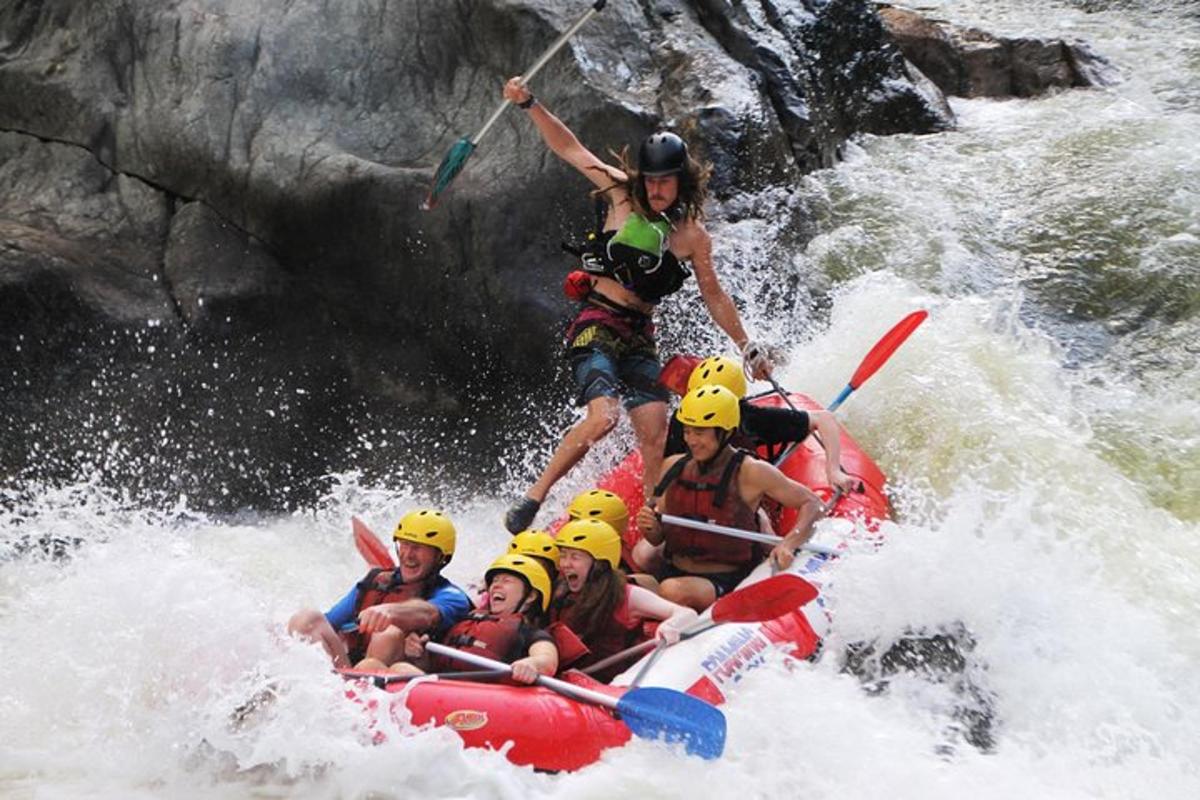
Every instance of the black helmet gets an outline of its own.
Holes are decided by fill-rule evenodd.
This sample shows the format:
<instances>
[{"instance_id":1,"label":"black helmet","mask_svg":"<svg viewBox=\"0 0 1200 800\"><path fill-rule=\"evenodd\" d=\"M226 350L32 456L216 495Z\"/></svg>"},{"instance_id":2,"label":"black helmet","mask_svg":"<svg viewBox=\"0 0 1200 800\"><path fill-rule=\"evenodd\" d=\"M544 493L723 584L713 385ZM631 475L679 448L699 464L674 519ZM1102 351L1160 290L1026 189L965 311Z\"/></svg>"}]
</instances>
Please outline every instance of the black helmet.
<instances>
[{"instance_id":1,"label":"black helmet","mask_svg":"<svg viewBox=\"0 0 1200 800\"><path fill-rule=\"evenodd\" d=\"M646 138L640 146L638 157L638 170L642 176L658 176L672 174L682 171L686 164L688 155L686 143L676 134L665 131L659 131Z\"/></svg>"}]
</instances>

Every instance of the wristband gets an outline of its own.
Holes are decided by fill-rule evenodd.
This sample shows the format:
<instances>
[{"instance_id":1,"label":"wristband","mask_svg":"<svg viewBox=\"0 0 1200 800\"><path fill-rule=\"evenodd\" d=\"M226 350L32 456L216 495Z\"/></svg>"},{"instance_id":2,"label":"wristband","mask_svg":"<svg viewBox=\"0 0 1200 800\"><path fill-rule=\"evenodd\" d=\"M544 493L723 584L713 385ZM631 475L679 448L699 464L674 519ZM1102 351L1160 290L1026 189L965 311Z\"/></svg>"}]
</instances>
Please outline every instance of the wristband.
<instances>
[{"instance_id":1,"label":"wristband","mask_svg":"<svg viewBox=\"0 0 1200 800\"><path fill-rule=\"evenodd\" d=\"M516 104L520 109L527 110L529 109L538 102L536 98L531 92L529 96L525 101Z\"/></svg>"}]
</instances>

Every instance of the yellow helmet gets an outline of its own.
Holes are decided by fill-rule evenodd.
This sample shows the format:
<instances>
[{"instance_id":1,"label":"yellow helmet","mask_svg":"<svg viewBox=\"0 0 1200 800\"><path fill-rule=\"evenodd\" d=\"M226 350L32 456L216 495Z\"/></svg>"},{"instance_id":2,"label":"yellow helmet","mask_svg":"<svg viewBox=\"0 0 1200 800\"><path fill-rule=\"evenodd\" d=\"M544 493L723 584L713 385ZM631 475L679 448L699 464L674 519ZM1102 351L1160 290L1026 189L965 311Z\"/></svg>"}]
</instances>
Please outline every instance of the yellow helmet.
<instances>
[{"instance_id":1,"label":"yellow helmet","mask_svg":"<svg viewBox=\"0 0 1200 800\"><path fill-rule=\"evenodd\" d=\"M589 553L597 560L607 561L614 569L618 569L621 556L621 537L612 525L600 519L573 519L564 524L558 532L556 540L560 549L578 549Z\"/></svg>"},{"instance_id":2,"label":"yellow helmet","mask_svg":"<svg viewBox=\"0 0 1200 800\"><path fill-rule=\"evenodd\" d=\"M738 428L740 420L740 411L739 400L732 391L723 386L710 384L692 390L684 397L676 414L676 418L685 425L695 427L706 427L730 430Z\"/></svg>"},{"instance_id":3,"label":"yellow helmet","mask_svg":"<svg viewBox=\"0 0 1200 800\"><path fill-rule=\"evenodd\" d=\"M627 507L619 496L609 491L594 489L580 494L573 499L567 510L570 519L598 519L608 523L620 534L627 529L628 515Z\"/></svg>"},{"instance_id":4,"label":"yellow helmet","mask_svg":"<svg viewBox=\"0 0 1200 800\"><path fill-rule=\"evenodd\" d=\"M451 520L441 512L433 509L418 509L408 513L402 517L393 535L394 541L405 541L432 546L440 550L448 561L455 554L456 532Z\"/></svg>"},{"instance_id":5,"label":"yellow helmet","mask_svg":"<svg viewBox=\"0 0 1200 800\"><path fill-rule=\"evenodd\" d=\"M694 368L690 375L687 388L689 392L704 385L709 384L721 385L728 389L739 399L743 398L747 392L747 386L743 366L736 361L726 356L713 356L703 360Z\"/></svg>"},{"instance_id":6,"label":"yellow helmet","mask_svg":"<svg viewBox=\"0 0 1200 800\"><path fill-rule=\"evenodd\" d=\"M489 586L495 573L501 571L513 573L523 578L529 587L536 590L540 593L541 606L543 611L548 610L551 597L551 581L545 569L535 558L527 557L517 554L507 553L498 557L490 566L485 574L485 581Z\"/></svg>"},{"instance_id":7,"label":"yellow helmet","mask_svg":"<svg viewBox=\"0 0 1200 800\"><path fill-rule=\"evenodd\" d=\"M554 538L547 532L540 530L526 530L515 535L509 542L509 555L528 555L546 558L556 562L559 555L558 548Z\"/></svg>"}]
</instances>

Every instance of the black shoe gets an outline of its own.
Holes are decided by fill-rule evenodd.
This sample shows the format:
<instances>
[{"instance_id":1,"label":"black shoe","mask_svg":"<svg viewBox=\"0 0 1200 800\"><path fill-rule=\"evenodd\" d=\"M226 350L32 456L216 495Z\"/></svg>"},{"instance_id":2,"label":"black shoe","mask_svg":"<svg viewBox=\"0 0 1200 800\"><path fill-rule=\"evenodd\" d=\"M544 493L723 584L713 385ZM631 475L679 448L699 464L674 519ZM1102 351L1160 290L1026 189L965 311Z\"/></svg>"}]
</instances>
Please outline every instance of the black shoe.
<instances>
[{"instance_id":1,"label":"black shoe","mask_svg":"<svg viewBox=\"0 0 1200 800\"><path fill-rule=\"evenodd\" d=\"M529 528L540 509L540 502L528 497L522 497L508 509L505 515L504 522L506 529L514 535Z\"/></svg>"}]
</instances>

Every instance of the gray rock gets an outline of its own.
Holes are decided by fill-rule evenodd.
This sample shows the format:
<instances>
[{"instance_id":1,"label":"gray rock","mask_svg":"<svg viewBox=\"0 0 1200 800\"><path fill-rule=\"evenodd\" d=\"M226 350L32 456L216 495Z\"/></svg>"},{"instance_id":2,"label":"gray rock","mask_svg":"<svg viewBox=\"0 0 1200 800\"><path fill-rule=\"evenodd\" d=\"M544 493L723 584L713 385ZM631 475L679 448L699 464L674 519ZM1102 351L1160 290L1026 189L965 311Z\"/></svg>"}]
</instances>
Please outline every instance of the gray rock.
<instances>
[{"instance_id":1,"label":"gray rock","mask_svg":"<svg viewBox=\"0 0 1200 800\"><path fill-rule=\"evenodd\" d=\"M170 204L165 195L132 176L112 172L83 147L48 142L9 132L0 132L0 247L0 299L16 304L18 295L37 286L41 292L52 286L75 296L90 321L104 320L117 324L173 319L171 300L162 283L160 264L162 247L170 217ZM37 331L19 328L20 319L13 313L0 315L0 333L7 338L18 332L37 335ZM71 327L75 321L67 317L51 321L56 328Z\"/></svg>"},{"instance_id":2,"label":"gray rock","mask_svg":"<svg viewBox=\"0 0 1200 800\"><path fill-rule=\"evenodd\" d=\"M543 386L559 351L559 330L569 307L559 290L566 262L558 242L580 234L593 216L586 184L547 152L520 111L508 110L432 213L418 210L436 166L456 138L474 133L497 105L502 81L529 63L586 8L550 0L486 0L463 4L416 0L249 4L225 0L79 2L49 0L0 6L0 354L0 367L18 375L88 359L89 342L120 335L139 337L155 325L155 353L220 352L255 339L282 386L297 365L321 361L309 379L345 383L344 396L396 408L474 409L477 385L504 385L506 396L520 398ZM597 152L634 144L660 124L675 126L714 164L717 204L747 192L793 184L804 171L833 164L846 139L860 133L931 132L953 124L943 99L908 66L864 0L659 1L613 4L584 28L532 83L537 95ZM32 387L23 401L0 411L18 430L36 405ZM252 401L231 390L204 411L233 413ZM12 342L38 343L38 365L11 349ZM22 467L25 450L4 465L10 474ZM165 406L147 414L179 415Z\"/></svg>"},{"instance_id":3,"label":"gray rock","mask_svg":"<svg viewBox=\"0 0 1200 800\"><path fill-rule=\"evenodd\" d=\"M909 60L947 95L970 97L1035 97L1055 89L1112 85L1118 78L1115 67L1084 42L1055 39L1001 37L976 29L927 18L914 10L882 4L878 12L888 32Z\"/></svg>"},{"instance_id":4,"label":"gray rock","mask_svg":"<svg viewBox=\"0 0 1200 800\"><path fill-rule=\"evenodd\" d=\"M164 257L164 275L180 316L191 328L230 327L234 318L249 317L274 321L283 314L284 299L289 295L289 280L272 256L245 232L222 219L208 206L197 201L182 206L172 219Z\"/></svg>"}]
</instances>

